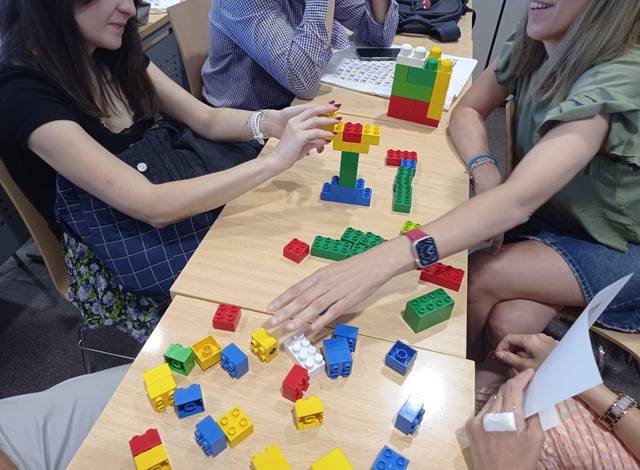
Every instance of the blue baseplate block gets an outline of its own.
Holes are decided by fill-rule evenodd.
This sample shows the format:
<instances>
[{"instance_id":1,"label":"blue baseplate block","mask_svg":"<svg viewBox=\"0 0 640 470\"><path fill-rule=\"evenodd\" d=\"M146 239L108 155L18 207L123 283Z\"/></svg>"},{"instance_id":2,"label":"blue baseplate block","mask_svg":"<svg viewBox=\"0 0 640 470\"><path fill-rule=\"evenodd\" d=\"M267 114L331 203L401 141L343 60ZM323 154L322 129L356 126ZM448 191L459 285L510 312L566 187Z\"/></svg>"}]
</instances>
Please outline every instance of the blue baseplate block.
<instances>
[{"instance_id":1,"label":"blue baseplate block","mask_svg":"<svg viewBox=\"0 0 640 470\"><path fill-rule=\"evenodd\" d=\"M401 408L396 418L395 427L406 435L414 434L423 419L425 412L423 402L415 398L410 396Z\"/></svg>"},{"instance_id":2,"label":"blue baseplate block","mask_svg":"<svg viewBox=\"0 0 640 470\"><path fill-rule=\"evenodd\" d=\"M386 445L385 445L378 455L371 468L371 470L405 470L408 466L409 460Z\"/></svg>"},{"instance_id":3,"label":"blue baseplate block","mask_svg":"<svg viewBox=\"0 0 640 470\"><path fill-rule=\"evenodd\" d=\"M332 338L341 337L346 339L349 347L349 349L352 353L355 352L359 328L349 325L338 323L335 327Z\"/></svg>"},{"instance_id":4,"label":"blue baseplate block","mask_svg":"<svg viewBox=\"0 0 640 470\"><path fill-rule=\"evenodd\" d=\"M247 355L240 350L233 342L221 350L221 364L223 369L227 371L232 378L239 378L247 372L248 372L248 360Z\"/></svg>"},{"instance_id":5,"label":"blue baseplate block","mask_svg":"<svg viewBox=\"0 0 640 470\"><path fill-rule=\"evenodd\" d=\"M334 379L340 376L346 377L350 375L352 367L352 357L347 340L344 338L338 337L336 338L328 339L323 341L323 348L326 366L326 371L329 378Z\"/></svg>"},{"instance_id":6,"label":"blue baseplate block","mask_svg":"<svg viewBox=\"0 0 640 470\"><path fill-rule=\"evenodd\" d=\"M333 176L331 182L324 183L320 196L320 199L324 201L365 206L370 206L371 202L372 194L371 188L365 188L365 183L363 179L356 179L356 188L339 186L339 176Z\"/></svg>"},{"instance_id":7,"label":"blue baseplate block","mask_svg":"<svg viewBox=\"0 0 640 470\"><path fill-rule=\"evenodd\" d=\"M177 388L174 393L174 404L176 412L179 418L183 418L205 411L200 384L193 384L186 388Z\"/></svg>"},{"instance_id":8,"label":"blue baseplate block","mask_svg":"<svg viewBox=\"0 0 640 470\"><path fill-rule=\"evenodd\" d=\"M405 344L397 340L388 353L385 358L385 364L402 375L406 375L409 369L415 360L417 354L416 350Z\"/></svg>"},{"instance_id":9,"label":"blue baseplate block","mask_svg":"<svg viewBox=\"0 0 640 470\"><path fill-rule=\"evenodd\" d=\"M206 456L214 456L214 457L225 449L227 445L225 436L222 430L215 420L211 416L207 416L196 424L196 430L194 434L196 442L202 449Z\"/></svg>"}]
</instances>

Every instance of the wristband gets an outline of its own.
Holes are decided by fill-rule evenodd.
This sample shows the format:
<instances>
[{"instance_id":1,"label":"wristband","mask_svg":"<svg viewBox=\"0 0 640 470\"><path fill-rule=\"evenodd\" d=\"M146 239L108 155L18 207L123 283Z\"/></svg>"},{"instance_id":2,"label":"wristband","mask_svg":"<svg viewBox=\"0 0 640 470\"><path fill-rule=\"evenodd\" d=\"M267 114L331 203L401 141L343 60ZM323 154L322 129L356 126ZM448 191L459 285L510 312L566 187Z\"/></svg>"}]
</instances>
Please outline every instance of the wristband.
<instances>
[{"instance_id":1,"label":"wristband","mask_svg":"<svg viewBox=\"0 0 640 470\"><path fill-rule=\"evenodd\" d=\"M467 173L470 175L475 168L483 164L489 163L493 163L496 167L498 166L497 161L493 155L489 154L480 154L475 156L468 160L467 165Z\"/></svg>"},{"instance_id":2,"label":"wristband","mask_svg":"<svg viewBox=\"0 0 640 470\"><path fill-rule=\"evenodd\" d=\"M253 113L250 119L250 129L253 135L253 137L259 144L264 145L265 143L265 137L261 130L260 126L263 114L263 110Z\"/></svg>"}]
</instances>

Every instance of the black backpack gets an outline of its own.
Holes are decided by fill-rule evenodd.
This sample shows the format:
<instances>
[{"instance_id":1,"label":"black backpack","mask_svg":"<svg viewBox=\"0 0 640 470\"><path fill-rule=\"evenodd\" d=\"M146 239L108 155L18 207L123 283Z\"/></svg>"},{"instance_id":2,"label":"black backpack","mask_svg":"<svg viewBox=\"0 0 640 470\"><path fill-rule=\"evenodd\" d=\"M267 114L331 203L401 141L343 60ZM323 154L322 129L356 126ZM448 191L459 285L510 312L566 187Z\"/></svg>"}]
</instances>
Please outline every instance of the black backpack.
<instances>
[{"instance_id":1,"label":"black backpack","mask_svg":"<svg viewBox=\"0 0 640 470\"><path fill-rule=\"evenodd\" d=\"M457 24L461 16L468 12L473 12L472 23L475 23L475 12L467 6L468 0L431 0L431 5L428 9L423 8L423 0L397 0L399 7L399 21L397 31L399 33L412 33L428 35L442 42L449 42L457 40L461 35L460 29Z\"/></svg>"}]
</instances>

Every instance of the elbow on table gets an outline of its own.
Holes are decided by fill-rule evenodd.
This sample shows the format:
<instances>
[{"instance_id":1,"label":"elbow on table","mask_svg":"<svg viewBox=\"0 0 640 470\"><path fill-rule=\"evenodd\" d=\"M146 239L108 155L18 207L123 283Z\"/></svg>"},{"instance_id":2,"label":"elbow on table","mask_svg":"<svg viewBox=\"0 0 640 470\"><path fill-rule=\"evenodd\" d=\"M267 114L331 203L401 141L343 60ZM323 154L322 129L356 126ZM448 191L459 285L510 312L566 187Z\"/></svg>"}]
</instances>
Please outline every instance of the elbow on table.
<instances>
[{"instance_id":1,"label":"elbow on table","mask_svg":"<svg viewBox=\"0 0 640 470\"><path fill-rule=\"evenodd\" d=\"M315 76L297 80L292 84L291 91L299 98L307 100L312 100L317 94L319 89L320 83L320 75L319 73Z\"/></svg>"}]
</instances>

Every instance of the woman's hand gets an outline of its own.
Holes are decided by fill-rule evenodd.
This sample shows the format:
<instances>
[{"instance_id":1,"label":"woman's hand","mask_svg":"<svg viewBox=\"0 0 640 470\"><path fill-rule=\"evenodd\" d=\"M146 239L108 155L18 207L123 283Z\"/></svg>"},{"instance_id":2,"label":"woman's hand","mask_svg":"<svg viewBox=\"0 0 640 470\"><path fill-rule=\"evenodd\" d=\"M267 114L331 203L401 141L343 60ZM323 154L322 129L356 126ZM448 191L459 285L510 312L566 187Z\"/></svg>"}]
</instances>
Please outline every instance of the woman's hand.
<instances>
[{"instance_id":1,"label":"woman's hand","mask_svg":"<svg viewBox=\"0 0 640 470\"><path fill-rule=\"evenodd\" d=\"M281 110L265 110L263 115L261 127L266 136L281 139L284 133L286 127L290 119L299 115L310 108L318 105L310 104L304 104L287 107ZM341 104L336 104L334 99L327 104L334 106L334 108L329 111L336 111L340 109Z\"/></svg>"},{"instance_id":2,"label":"woman's hand","mask_svg":"<svg viewBox=\"0 0 640 470\"><path fill-rule=\"evenodd\" d=\"M530 335L524 334L510 334L503 338L495 350L495 356L506 365L520 371L530 368L536 370L556 346L559 342L543 333Z\"/></svg>"},{"instance_id":3,"label":"woman's hand","mask_svg":"<svg viewBox=\"0 0 640 470\"><path fill-rule=\"evenodd\" d=\"M288 320L287 329L293 331L301 328L308 322L312 322L311 329L315 331L343 314L350 312L353 307L370 296L380 287L396 275L414 268L414 261L411 253L409 238L399 237L349 259L328 265L291 287L277 298L267 307L268 311L275 314L271 321L271 326L277 326Z\"/></svg>"},{"instance_id":4,"label":"woman's hand","mask_svg":"<svg viewBox=\"0 0 640 470\"><path fill-rule=\"evenodd\" d=\"M502 183L502 176L498 168L493 164L487 164L479 165L472 171L474 194L476 195L480 194L493 188ZM492 253L497 254L500 250L503 244L504 238L504 232L496 235L491 239L492 247Z\"/></svg>"},{"instance_id":5,"label":"woman's hand","mask_svg":"<svg viewBox=\"0 0 640 470\"><path fill-rule=\"evenodd\" d=\"M523 402L523 393L524 389L534 375L533 370L527 369L503 384L497 394L490 398L478 415L467 423L466 430L470 441L471 453L474 466L477 470L510 469L536 469L544 439L544 435L537 414L524 421ZM515 416L516 432L488 432L484 430L483 419L487 413L501 413L504 412L513 412Z\"/></svg>"}]
</instances>

